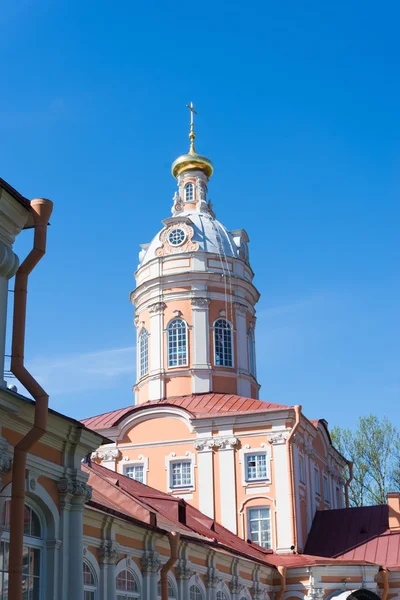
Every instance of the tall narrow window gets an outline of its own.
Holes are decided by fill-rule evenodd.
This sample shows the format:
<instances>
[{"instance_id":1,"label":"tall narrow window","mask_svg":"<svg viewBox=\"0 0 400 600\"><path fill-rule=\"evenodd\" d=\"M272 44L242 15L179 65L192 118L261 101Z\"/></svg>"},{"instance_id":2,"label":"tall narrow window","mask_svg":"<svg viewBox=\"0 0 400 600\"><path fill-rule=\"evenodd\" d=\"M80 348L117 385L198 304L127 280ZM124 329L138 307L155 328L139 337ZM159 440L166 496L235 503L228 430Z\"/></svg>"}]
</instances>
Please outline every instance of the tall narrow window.
<instances>
[{"instance_id":1,"label":"tall narrow window","mask_svg":"<svg viewBox=\"0 0 400 600\"><path fill-rule=\"evenodd\" d=\"M256 374L255 349L255 345L254 334L253 330L249 327L247 335L248 341L248 350L249 370L250 372L255 378Z\"/></svg>"},{"instance_id":2,"label":"tall narrow window","mask_svg":"<svg viewBox=\"0 0 400 600\"><path fill-rule=\"evenodd\" d=\"M147 329L143 328L140 334L139 339L139 377L142 377L148 373L148 333Z\"/></svg>"},{"instance_id":3,"label":"tall narrow window","mask_svg":"<svg viewBox=\"0 0 400 600\"><path fill-rule=\"evenodd\" d=\"M271 548L271 527L270 510L269 506L264 508L253 508L248 510L248 516L249 534L251 541L259 545L264 548Z\"/></svg>"},{"instance_id":4,"label":"tall narrow window","mask_svg":"<svg viewBox=\"0 0 400 600\"><path fill-rule=\"evenodd\" d=\"M116 583L117 594L116 596L117 600L125 600L133 598L139 598L140 592L138 584L134 575L130 570L126 569L117 574Z\"/></svg>"},{"instance_id":5,"label":"tall narrow window","mask_svg":"<svg viewBox=\"0 0 400 600\"><path fill-rule=\"evenodd\" d=\"M315 493L318 495L320 495L320 474L318 469L316 468L315 467L314 474L314 481Z\"/></svg>"},{"instance_id":6,"label":"tall narrow window","mask_svg":"<svg viewBox=\"0 0 400 600\"><path fill-rule=\"evenodd\" d=\"M192 585L190 588L190 600L202 600L202 594L198 586L196 585Z\"/></svg>"},{"instance_id":7,"label":"tall narrow window","mask_svg":"<svg viewBox=\"0 0 400 600\"><path fill-rule=\"evenodd\" d=\"M24 515L24 531L23 544L22 567L23 571L22 586L22 594L23 598L35 599L40 597L42 561L42 555L44 543L42 536L42 529L39 517L35 511L25 504ZM10 502L8 501L3 506L2 512L0 516L0 531L2 531L0 539L0 600L6 600L8 597L8 580L9 546L10 510Z\"/></svg>"},{"instance_id":8,"label":"tall narrow window","mask_svg":"<svg viewBox=\"0 0 400 600\"><path fill-rule=\"evenodd\" d=\"M304 457L300 455L299 458L299 478L300 482L305 483L305 474Z\"/></svg>"},{"instance_id":9,"label":"tall narrow window","mask_svg":"<svg viewBox=\"0 0 400 600\"><path fill-rule=\"evenodd\" d=\"M96 600L96 594L97 588L95 575L90 565L85 561L83 563L83 574L84 596L84 600Z\"/></svg>"},{"instance_id":10,"label":"tall narrow window","mask_svg":"<svg viewBox=\"0 0 400 600\"><path fill-rule=\"evenodd\" d=\"M214 326L214 340L215 364L217 366L233 367L233 350L232 327L230 323L226 319L220 318L215 321Z\"/></svg>"},{"instance_id":11,"label":"tall narrow window","mask_svg":"<svg viewBox=\"0 0 400 600\"><path fill-rule=\"evenodd\" d=\"M192 183L187 183L185 186L185 201L188 202L193 201L194 193L194 187Z\"/></svg>"},{"instance_id":12,"label":"tall narrow window","mask_svg":"<svg viewBox=\"0 0 400 600\"><path fill-rule=\"evenodd\" d=\"M219 590L216 595L216 600L227 600L226 594L221 590Z\"/></svg>"},{"instance_id":13,"label":"tall narrow window","mask_svg":"<svg viewBox=\"0 0 400 600\"><path fill-rule=\"evenodd\" d=\"M180 318L175 318L168 324L167 331L168 357L168 367L187 366L187 326L185 321Z\"/></svg>"},{"instance_id":14,"label":"tall narrow window","mask_svg":"<svg viewBox=\"0 0 400 600\"><path fill-rule=\"evenodd\" d=\"M323 483L324 499L325 503L331 504L330 503L330 488L328 479L325 475L323 478Z\"/></svg>"}]
</instances>

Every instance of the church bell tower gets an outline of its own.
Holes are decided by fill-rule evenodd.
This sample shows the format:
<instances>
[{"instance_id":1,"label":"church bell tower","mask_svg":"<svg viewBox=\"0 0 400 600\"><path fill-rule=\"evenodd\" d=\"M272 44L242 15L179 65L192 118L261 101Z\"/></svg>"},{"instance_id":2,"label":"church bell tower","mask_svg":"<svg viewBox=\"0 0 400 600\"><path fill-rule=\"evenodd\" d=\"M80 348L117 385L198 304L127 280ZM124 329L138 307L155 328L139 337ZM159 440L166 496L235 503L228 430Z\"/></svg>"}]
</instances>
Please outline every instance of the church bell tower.
<instances>
[{"instance_id":1,"label":"church bell tower","mask_svg":"<svg viewBox=\"0 0 400 600\"><path fill-rule=\"evenodd\" d=\"M214 170L212 162L195 151L194 108L190 103L190 151L178 157L172 165L172 174L177 181L177 190L173 198L172 216L162 221L163 226L150 243L141 245L138 268L135 274L136 288L131 294L131 300L135 308L135 324L137 332L137 379L134 387L136 403L199 393L219 392L258 398L259 387L256 377L255 342L255 307L259 294L252 282L254 276L249 261L248 245L249 239L245 229L228 231L216 218L211 202L207 199L209 182Z\"/></svg>"}]
</instances>

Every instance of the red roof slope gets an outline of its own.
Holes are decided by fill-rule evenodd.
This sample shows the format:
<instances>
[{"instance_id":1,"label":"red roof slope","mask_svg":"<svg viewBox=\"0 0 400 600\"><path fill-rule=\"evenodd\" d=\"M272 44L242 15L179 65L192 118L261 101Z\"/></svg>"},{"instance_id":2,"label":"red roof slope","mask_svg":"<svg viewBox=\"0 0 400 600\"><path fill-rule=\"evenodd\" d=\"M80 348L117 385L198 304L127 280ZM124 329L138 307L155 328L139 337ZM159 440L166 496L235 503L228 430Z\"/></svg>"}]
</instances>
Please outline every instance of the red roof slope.
<instances>
[{"instance_id":1,"label":"red roof slope","mask_svg":"<svg viewBox=\"0 0 400 600\"><path fill-rule=\"evenodd\" d=\"M267 550L240 538L183 500L140 483L123 475L111 471L99 465L92 463L91 467L81 466L89 475L89 483L93 489L92 499L89 503L93 508L112 512L123 518L133 519L146 527L157 527L165 531L179 531L183 537L187 537L193 541L211 545L234 554L271 566L276 566L280 565L294 568L308 565L329 564L365 564L365 561L337 560L312 556L290 554L286 555L275 555L271 550Z\"/></svg>"},{"instance_id":2,"label":"red roof slope","mask_svg":"<svg viewBox=\"0 0 400 600\"><path fill-rule=\"evenodd\" d=\"M214 415L219 416L235 413L240 413L267 412L277 410L283 410L291 407L280 404L269 403L264 401L231 394L213 393L206 394L194 394L185 396L181 396L149 402L134 406L131 406L85 419L81 422L87 427L93 429L104 429L112 427L118 424L127 415L147 408L159 406L175 406L187 410L193 418L197 418Z\"/></svg>"},{"instance_id":3,"label":"red roof slope","mask_svg":"<svg viewBox=\"0 0 400 600\"><path fill-rule=\"evenodd\" d=\"M318 511L315 516L305 548L305 553L310 554L348 560L366 560L393 569L400 567L400 531L389 530L388 519L388 505L383 505L374 506Z\"/></svg>"}]
</instances>

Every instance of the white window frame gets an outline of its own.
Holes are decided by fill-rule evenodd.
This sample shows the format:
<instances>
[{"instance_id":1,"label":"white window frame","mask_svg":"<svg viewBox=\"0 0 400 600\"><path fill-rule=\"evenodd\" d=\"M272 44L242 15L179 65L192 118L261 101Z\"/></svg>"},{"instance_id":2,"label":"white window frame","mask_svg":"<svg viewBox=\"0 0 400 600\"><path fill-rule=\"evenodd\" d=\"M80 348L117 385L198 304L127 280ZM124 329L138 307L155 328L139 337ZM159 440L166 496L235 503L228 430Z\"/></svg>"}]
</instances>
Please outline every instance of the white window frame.
<instances>
[{"instance_id":1,"label":"white window frame","mask_svg":"<svg viewBox=\"0 0 400 600\"><path fill-rule=\"evenodd\" d=\"M95 600L97 600L98 596L98 579L96 571L90 561L84 556L83 561L84 564L89 567L91 573L93 577L94 582L94 586L87 584L83 583L83 585L84 597L86 591L90 592L94 592L94 596Z\"/></svg>"},{"instance_id":2,"label":"white window frame","mask_svg":"<svg viewBox=\"0 0 400 600\"><path fill-rule=\"evenodd\" d=\"M46 546L47 534L46 521L41 510L26 497L24 504L30 509L35 512L39 520L41 531L41 538L24 535L23 538L23 546L39 550L40 552L40 562L39 585L39 596L40 600L44 600L46 597L46 571L45 567L47 558L46 553ZM0 531L0 542L10 543L10 530L6 531L1 528ZM2 498L0 504L0 516L5 504L10 502L10 498Z\"/></svg>"},{"instance_id":3,"label":"white window frame","mask_svg":"<svg viewBox=\"0 0 400 600\"><path fill-rule=\"evenodd\" d=\"M214 341L213 350L214 355L213 357L214 361L214 366L218 368L223 367L221 368L235 369L235 357L234 334L234 330L233 325L226 317L220 316L213 322L213 343ZM231 365L221 364L217 365L216 358L217 353L216 350L216 323L219 321L225 321L228 325L230 330L231 344L231 353L232 363Z\"/></svg>"},{"instance_id":4,"label":"white window frame","mask_svg":"<svg viewBox=\"0 0 400 600\"><path fill-rule=\"evenodd\" d=\"M123 475L128 476L126 473L126 468L130 466L141 465L143 466L143 484L147 485L148 474L149 468L149 458L143 455L138 455L138 459L129 459L126 457L121 461L119 463L119 470Z\"/></svg>"},{"instance_id":5,"label":"white window frame","mask_svg":"<svg viewBox=\"0 0 400 600\"><path fill-rule=\"evenodd\" d=\"M129 558L125 558L120 561L117 565L115 571L115 582L114 582L116 593L116 598L118 595L122 596L124 592L118 593L117 587L116 585L118 576L122 571L127 570L131 572L134 576L136 580L139 589L138 593L129 592L124 596L128 599L132 598L136 598L140 599L143 593L143 582L142 575L135 562Z\"/></svg>"},{"instance_id":6,"label":"white window frame","mask_svg":"<svg viewBox=\"0 0 400 600\"><path fill-rule=\"evenodd\" d=\"M330 487L331 489L329 478L327 474L323 473L323 478L322 476L323 484L323 499L325 504L331 504L331 498Z\"/></svg>"},{"instance_id":7,"label":"white window frame","mask_svg":"<svg viewBox=\"0 0 400 600\"><path fill-rule=\"evenodd\" d=\"M247 331L247 335L248 357L248 365L249 373L256 379L256 361L255 342L255 338L254 329L250 326Z\"/></svg>"},{"instance_id":8,"label":"white window frame","mask_svg":"<svg viewBox=\"0 0 400 600\"><path fill-rule=\"evenodd\" d=\"M314 476L314 481L315 495L319 497L320 499L321 495L321 476L319 468L315 466L314 469L314 473L313 478Z\"/></svg>"},{"instance_id":9,"label":"white window frame","mask_svg":"<svg viewBox=\"0 0 400 600\"><path fill-rule=\"evenodd\" d=\"M183 367L187 367L189 363L189 346L188 325L185 319L181 317L173 317L168 323L166 328L167 346L167 369L178 369ZM185 336L185 362L182 362L182 364L172 365L170 363L170 332L175 330L169 328L173 322L178 320L183 322L184 326Z\"/></svg>"},{"instance_id":10,"label":"white window frame","mask_svg":"<svg viewBox=\"0 0 400 600\"><path fill-rule=\"evenodd\" d=\"M184 202L194 202L195 200L195 187L193 183L191 182L187 182L184 187ZM191 190L190 194L190 198L189 196L188 192L189 188Z\"/></svg>"},{"instance_id":11,"label":"white window frame","mask_svg":"<svg viewBox=\"0 0 400 600\"><path fill-rule=\"evenodd\" d=\"M242 465L241 473L242 477L242 486L245 487L259 486L271 483L271 446L264 443L261 443L259 447L252 448L249 443L239 450L239 461ZM266 454L266 463L267 471L266 478L258 479L247 479L247 455L252 455L255 454Z\"/></svg>"},{"instance_id":12,"label":"white window frame","mask_svg":"<svg viewBox=\"0 0 400 600\"><path fill-rule=\"evenodd\" d=\"M145 377L149 372L149 333L146 327L143 327L140 332L138 339L138 379ZM145 349L146 355L146 359L147 360L143 361L142 352L143 351L142 344L142 337L146 334L146 344ZM146 369L142 370L142 366L145 361L145 368Z\"/></svg>"},{"instance_id":13,"label":"white window frame","mask_svg":"<svg viewBox=\"0 0 400 600\"><path fill-rule=\"evenodd\" d=\"M165 466L167 474L167 488L168 492L176 492L179 496L179 492L186 491L195 491L195 478L196 456L195 454L188 451L184 456L177 456L173 451L168 455L165 460ZM191 468L191 485L177 486L172 486L172 464L179 462L190 462Z\"/></svg>"},{"instance_id":14,"label":"white window frame","mask_svg":"<svg viewBox=\"0 0 400 600\"><path fill-rule=\"evenodd\" d=\"M298 456L299 482L304 485L306 484L306 472L304 455L298 452Z\"/></svg>"},{"instance_id":15,"label":"white window frame","mask_svg":"<svg viewBox=\"0 0 400 600\"><path fill-rule=\"evenodd\" d=\"M251 536L250 519L250 512L253 510L269 510L269 520L268 518L269 524L270 544L268 547L264 546L260 546L266 549L273 549L273 542L272 519L272 511L270 506L262 505L253 506L247 507L246 514L247 527L247 531L248 539L252 540ZM261 538L261 528L259 531ZM252 542L256 544L258 542Z\"/></svg>"}]
</instances>

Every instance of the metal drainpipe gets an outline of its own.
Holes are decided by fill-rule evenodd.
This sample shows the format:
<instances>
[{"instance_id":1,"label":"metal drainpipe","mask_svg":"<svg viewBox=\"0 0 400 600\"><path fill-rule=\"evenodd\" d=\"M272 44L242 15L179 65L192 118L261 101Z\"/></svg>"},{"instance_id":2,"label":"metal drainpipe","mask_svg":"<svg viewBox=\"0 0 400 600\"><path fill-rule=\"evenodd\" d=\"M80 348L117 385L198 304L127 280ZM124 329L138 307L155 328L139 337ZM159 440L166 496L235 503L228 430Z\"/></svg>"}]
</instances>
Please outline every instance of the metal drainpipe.
<instances>
[{"instance_id":1,"label":"metal drainpipe","mask_svg":"<svg viewBox=\"0 0 400 600\"><path fill-rule=\"evenodd\" d=\"M349 508L349 486L351 482L353 479L353 462L349 461L346 461L349 468L349 476L345 483L345 502L346 508Z\"/></svg>"},{"instance_id":2,"label":"metal drainpipe","mask_svg":"<svg viewBox=\"0 0 400 600\"><path fill-rule=\"evenodd\" d=\"M383 569L380 571L383 583L383 589L382 600L387 600L389 592L389 584L388 573L387 569Z\"/></svg>"},{"instance_id":3,"label":"metal drainpipe","mask_svg":"<svg viewBox=\"0 0 400 600\"><path fill-rule=\"evenodd\" d=\"M302 406L300 405L294 405L295 417L295 423L287 439L287 450L289 474L290 504L290 512L292 539L293 540L294 552L297 552L298 543L297 536L296 516L295 509L295 493L294 476L293 457L291 441L299 426L300 422Z\"/></svg>"},{"instance_id":4,"label":"metal drainpipe","mask_svg":"<svg viewBox=\"0 0 400 600\"><path fill-rule=\"evenodd\" d=\"M168 535L170 546L171 553L170 557L166 563L162 566L160 575L161 589L161 600L168 600L168 573L171 568L175 563L178 558L178 547L180 539L180 533L174 532L170 532Z\"/></svg>"},{"instance_id":5,"label":"metal drainpipe","mask_svg":"<svg viewBox=\"0 0 400 600\"><path fill-rule=\"evenodd\" d=\"M12 345L11 371L32 396L35 400L34 425L17 444L14 449L12 476L12 484L10 526L9 581L9 600L22 600L22 568L23 546L26 463L27 454L31 447L47 432L48 402L48 395L27 370L24 365L24 356L27 294L28 280L29 275L46 252L46 241L47 227L54 203L46 199L33 199L31 203L34 221L34 239L33 248L17 271L15 282Z\"/></svg>"},{"instance_id":6,"label":"metal drainpipe","mask_svg":"<svg viewBox=\"0 0 400 600\"><path fill-rule=\"evenodd\" d=\"M276 600L281 600L286 590L286 567L282 566L277 566L277 568L280 578L281 581L280 588L279 592L275 595Z\"/></svg>"}]
</instances>

